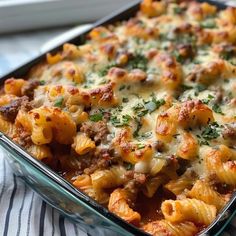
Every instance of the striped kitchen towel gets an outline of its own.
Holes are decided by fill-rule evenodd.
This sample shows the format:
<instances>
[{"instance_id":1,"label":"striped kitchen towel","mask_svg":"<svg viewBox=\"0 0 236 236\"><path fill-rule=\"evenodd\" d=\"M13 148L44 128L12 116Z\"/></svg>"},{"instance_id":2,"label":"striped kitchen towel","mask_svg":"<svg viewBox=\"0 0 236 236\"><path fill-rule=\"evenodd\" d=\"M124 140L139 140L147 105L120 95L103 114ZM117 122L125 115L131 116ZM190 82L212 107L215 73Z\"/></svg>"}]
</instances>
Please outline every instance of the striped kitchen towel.
<instances>
[{"instance_id":1,"label":"striped kitchen towel","mask_svg":"<svg viewBox=\"0 0 236 236\"><path fill-rule=\"evenodd\" d=\"M71 222L58 213L56 209L53 208L46 203L35 193L19 179L14 175L4 158L2 150L0 148L0 219L0 236L37 236L35 235L44 236L55 236L59 235L63 236L67 235L74 236L87 236L87 234L80 229L79 226Z\"/></svg>"}]
</instances>

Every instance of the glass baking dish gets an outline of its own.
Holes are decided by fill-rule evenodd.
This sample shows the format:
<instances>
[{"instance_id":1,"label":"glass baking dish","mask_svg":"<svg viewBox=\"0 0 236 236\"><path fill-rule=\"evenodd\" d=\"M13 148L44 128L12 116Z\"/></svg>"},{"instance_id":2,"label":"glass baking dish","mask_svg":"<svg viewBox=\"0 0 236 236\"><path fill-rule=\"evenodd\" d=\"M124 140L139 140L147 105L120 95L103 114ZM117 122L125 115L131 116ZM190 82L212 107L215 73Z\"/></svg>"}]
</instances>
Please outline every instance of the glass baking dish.
<instances>
[{"instance_id":1,"label":"glass baking dish","mask_svg":"<svg viewBox=\"0 0 236 236\"><path fill-rule=\"evenodd\" d=\"M148 235L148 234L122 220L122 219L113 214L77 189L55 172L39 161L34 158L19 146L12 141L5 135L0 132L0 146L4 149L6 159L16 175L20 178L44 199L44 200L57 209L64 215L76 222L78 222L85 231L92 235L121 235L125 236L134 235ZM226 226L236 214L236 192L227 204L211 225L198 234L200 235L220 235ZM83 44L84 37L89 30L100 25L113 23L120 20L124 20L134 15L139 8L139 1L131 4L107 17L97 22L87 31L66 42L77 44ZM21 67L6 75L0 79L0 86L8 77L20 77L25 75L33 65L35 65L45 57L45 52L39 56ZM220 9L226 6L218 3L216 1L206 1L217 5ZM50 51L51 53L61 49L62 45Z\"/></svg>"}]
</instances>

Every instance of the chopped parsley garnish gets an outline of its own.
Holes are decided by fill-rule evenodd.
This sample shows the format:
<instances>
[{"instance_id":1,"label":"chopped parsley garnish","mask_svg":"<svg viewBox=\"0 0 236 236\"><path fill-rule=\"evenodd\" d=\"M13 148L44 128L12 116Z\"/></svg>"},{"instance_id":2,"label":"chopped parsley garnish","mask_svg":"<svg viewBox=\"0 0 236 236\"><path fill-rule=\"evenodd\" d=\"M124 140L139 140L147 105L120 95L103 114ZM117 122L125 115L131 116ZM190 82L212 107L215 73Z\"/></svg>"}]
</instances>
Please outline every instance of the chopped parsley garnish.
<instances>
[{"instance_id":1,"label":"chopped parsley garnish","mask_svg":"<svg viewBox=\"0 0 236 236\"><path fill-rule=\"evenodd\" d=\"M206 129L202 131L201 136L203 138L208 141L214 139L218 138L220 135L219 128L221 127L217 124L219 123L214 122L210 124L205 128Z\"/></svg>"},{"instance_id":2,"label":"chopped parsley garnish","mask_svg":"<svg viewBox=\"0 0 236 236\"><path fill-rule=\"evenodd\" d=\"M46 81L45 80L41 80L39 81L40 85L45 85L46 83Z\"/></svg>"},{"instance_id":3,"label":"chopped parsley garnish","mask_svg":"<svg viewBox=\"0 0 236 236\"><path fill-rule=\"evenodd\" d=\"M55 100L54 105L56 107L62 107L64 99L64 98L65 97L61 96L59 97Z\"/></svg>"},{"instance_id":4,"label":"chopped parsley garnish","mask_svg":"<svg viewBox=\"0 0 236 236\"><path fill-rule=\"evenodd\" d=\"M133 164L126 162L124 163L125 165L126 170L132 170L134 166Z\"/></svg>"},{"instance_id":5,"label":"chopped parsley garnish","mask_svg":"<svg viewBox=\"0 0 236 236\"><path fill-rule=\"evenodd\" d=\"M214 95L213 97L210 93L206 99L203 99L201 100L203 103L208 105L211 100L214 99Z\"/></svg>"},{"instance_id":6,"label":"chopped parsley garnish","mask_svg":"<svg viewBox=\"0 0 236 236\"><path fill-rule=\"evenodd\" d=\"M106 76L110 68L111 69L113 67L117 66L118 65L114 62L113 62L108 65L104 67L98 71L98 75L101 77Z\"/></svg>"},{"instance_id":7,"label":"chopped parsley garnish","mask_svg":"<svg viewBox=\"0 0 236 236\"><path fill-rule=\"evenodd\" d=\"M181 87L183 90L184 91L192 89L194 87L184 84L182 84Z\"/></svg>"},{"instance_id":8,"label":"chopped parsley garnish","mask_svg":"<svg viewBox=\"0 0 236 236\"><path fill-rule=\"evenodd\" d=\"M205 85L199 84L194 87L195 91L195 94L194 92L195 96L198 96L200 92L204 91L204 89L205 91L207 87Z\"/></svg>"},{"instance_id":9,"label":"chopped parsley garnish","mask_svg":"<svg viewBox=\"0 0 236 236\"><path fill-rule=\"evenodd\" d=\"M140 135L141 138L148 138L152 136L152 132L150 131L151 132L147 132Z\"/></svg>"},{"instance_id":10,"label":"chopped parsley garnish","mask_svg":"<svg viewBox=\"0 0 236 236\"><path fill-rule=\"evenodd\" d=\"M119 88L119 91L121 91L125 89L127 87L125 85L121 85Z\"/></svg>"},{"instance_id":11,"label":"chopped parsley garnish","mask_svg":"<svg viewBox=\"0 0 236 236\"><path fill-rule=\"evenodd\" d=\"M130 101L129 100L127 97L124 97L122 100L122 102L126 103Z\"/></svg>"},{"instance_id":12,"label":"chopped parsley garnish","mask_svg":"<svg viewBox=\"0 0 236 236\"><path fill-rule=\"evenodd\" d=\"M180 63L184 63L185 59L179 52L180 51L177 50L173 51L173 55L176 59L176 61Z\"/></svg>"},{"instance_id":13,"label":"chopped parsley garnish","mask_svg":"<svg viewBox=\"0 0 236 236\"><path fill-rule=\"evenodd\" d=\"M95 113L97 114L93 114L89 116L89 119L94 122L98 122L98 121L102 120L103 116L103 114L101 113Z\"/></svg>"},{"instance_id":14,"label":"chopped parsley garnish","mask_svg":"<svg viewBox=\"0 0 236 236\"><path fill-rule=\"evenodd\" d=\"M142 127L142 122L141 124L140 118L134 118L134 119L136 123L136 128L134 132L133 131L133 135L135 138L139 136L139 132Z\"/></svg>"},{"instance_id":15,"label":"chopped parsley garnish","mask_svg":"<svg viewBox=\"0 0 236 236\"><path fill-rule=\"evenodd\" d=\"M132 70L133 69L140 69L144 71L148 70L147 69L148 59L144 56L140 54L136 54L133 58L129 59L128 63L127 64L128 69Z\"/></svg>"},{"instance_id":16,"label":"chopped parsley garnish","mask_svg":"<svg viewBox=\"0 0 236 236\"><path fill-rule=\"evenodd\" d=\"M112 115L110 119L110 123L111 122L113 126L118 127L128 126L130 121L133 118L130 115L126 114L127 115L122 115L122 117L120 118L117 117L117 115Z\"/></svg>"},{"instance_id":17,"label":"chopped parsley garnish","mask_svg":"<svg viewBox=\"0 0 236 236\"><path fill-rule=\"evenodd\" d=\"M136 144L137 146L138 151L140 149L141 149L145 148L145 144L141 143Z\"/></svg>"},{"instance_id":18,"label":"chopped parsley garnish","mask_svg":"<svg viewBox=\"0 0 236 236\"><path fill-rule=\"evenodd\" d=\"M173 8L174 15L175 14L179 14L183 13L183 8L181 8L177 6Z\"/></svg>"},{"instance_id":19,"label":"chopped parsley garnish","mask_svg":"<svg viewBox=\"0 0 236 236\"><path fill-rule=\"evenodd\" d=\"M221 107L217 104L215 104L212 106L212 110L217 113L220 114L224 115L223 111L222 113Z\"/></svg>"},{"instance_id":20,"label":"chopped parsley garnish","mask_svg":"<svg viewBox=\"0 0 236 236\"><path fill-rule=\"evenodd\" d=\"M198 92L202 92L202 91L206 90L206 86L201 84L199 84L195 86L195 90Z\"/></svg>"},{"instance_id":21,"label":"chopped parsley garnish","mask_svg":"<svg viewBox=\"0 0 236 236\"><path fill-rule=\"evenodd\" d=\"M232 50L224 50L226 51L222 51L220 54L220 57L225 60L230 60L234 55L234 51Z\"/></svg>"},{"instance_id":22,"label":"chopped parsley garnish","mask_svg":"<svg viewBox=\"0 0 236 236\"><path fill-rule=\"evenodd\" d=\"M216 24L215 20L210 18L211 19L207 19L200 24L201 27L204 28L213 29L211 28L216 28Z\"/></svg>"},{"instance_id":23,"label":"chopped parsley garnish","mask_svg":"<svg viewBox=\"0 0 236 236\"><path fill-rule=\"evenodd\" d=\"M149 114L153 112L159 108L161 106L165 104L165 100L163 99L157 100L155 96L152 93L151 97L152 96L151 100L145 101L142 102L145 104L139 103L137 103L133 108L133 109L135 113L138 117L142 117L149 113Z\"/></svg>"}]
</instances>

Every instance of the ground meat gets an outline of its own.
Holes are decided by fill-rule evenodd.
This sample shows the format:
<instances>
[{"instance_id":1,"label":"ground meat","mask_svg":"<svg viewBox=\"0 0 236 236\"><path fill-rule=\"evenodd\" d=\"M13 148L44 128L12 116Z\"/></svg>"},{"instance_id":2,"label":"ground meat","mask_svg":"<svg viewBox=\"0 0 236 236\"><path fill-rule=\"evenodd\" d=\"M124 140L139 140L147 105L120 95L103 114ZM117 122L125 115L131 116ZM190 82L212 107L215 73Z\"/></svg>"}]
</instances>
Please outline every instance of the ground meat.
<instances>
[{"instance_id":1,"label":"ground meat","mask_svg":"<svg viewBox=\"0 0 236 236\"><path fill-rule=\"evenodd\" d=\"M230 124L226 124L224 129L223 130L222 134L225 139L236 139L236 123L232 123Z\"/></svg>"},{"instance_id":2,"label":"ground meat","mask_svg":"<svg viewBox=\"0 0 236 236\"><path fill-rule=\"evenodd\" d=\"M27 96L31 99L33 98L34 94L34 89L36 88L40 85L40 81L36 80L29 80L31 81L27 81L27 83L22 87L21 92L22 94Z\"/></svg>"},{"instance_id":3,"label":"ground meat","mask_svg":"<svg viewBox=\"0 0 236 236\"><path fill-rule=\"evenodd\" d=\"M95 170L100 169L106 169L112 165L117 163L117 158L113 156L113 150L108 148L100 148L102 149L97 148L97 149L94 154L94 155L91 160L90 164L85 170L84 168L84 173L88 174L92 174Z\"/></svg>"},{"instance_id":4,"label":"ground meat","mask_svg":"<svg viewBox=\"0 0 236 236\"><path fill-rule=\"evenodd\" d=\"M22 129L22 131L19 127L18 130L20 134L20 136L17 136L12 139L21 146L26 148L30 146L31 144L32 146L31 134Z\"/></svg>"},{"instance_id":5,"label":"ground meat","mask_svg":"<svg viewBox=\"0 0 236 236\"><path fill-rule=\"evenodd\" d=\"M106 123L104 121L100 121L98 122L87 122L83 123L80 129L80 131L85 133L91 138L95 141L96 144L103 142L101 141L106 142L107 138L107 134L109 133Z\"/></svg>"},{"instance_id":6,"label":"ground meat","mask_svg":"<svg viewBox=\"0 0 236 236\"><path fill-rule=\"evenodd\" d=\"M25 109L29 109L30 107L30 105L28 101L28 97L24 96L14 100L7 105L3 106L0 107L0 114L9 121L13 122L15 119L19 110L23 107Z\"/></svg>"}]
</instances>

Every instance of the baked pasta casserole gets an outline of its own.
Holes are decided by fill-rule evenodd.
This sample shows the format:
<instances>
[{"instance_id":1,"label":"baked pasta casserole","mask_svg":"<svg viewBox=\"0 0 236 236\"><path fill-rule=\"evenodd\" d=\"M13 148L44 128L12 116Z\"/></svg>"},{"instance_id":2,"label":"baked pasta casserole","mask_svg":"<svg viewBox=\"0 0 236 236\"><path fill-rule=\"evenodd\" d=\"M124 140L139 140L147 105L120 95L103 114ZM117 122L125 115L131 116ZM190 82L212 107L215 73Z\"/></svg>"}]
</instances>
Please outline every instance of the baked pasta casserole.
<instances>
[{"instance_id":1,"label":"baked pasta casserole","mask_svg":"<svg viewBox=\"0 0 236 236\"><path fill-rule=\"evenodd\" d=\"M212 223L234 192L236 183L236 9L230 7L220 11L213 5L191 1L166 0L160 1L144 0L140 6L140 11L133 17L128 20L111 25L97 27L87 34L84 44L79 46L66 43L60 52L53 54L47 54L45 60L33 67L24 78L10 78L6 80L0 96L0 130L11 138L36 158L44 162L68 180L77 188L126 221L153 235L176 236L193 236Z\"/></svg>"}]
</instances>

